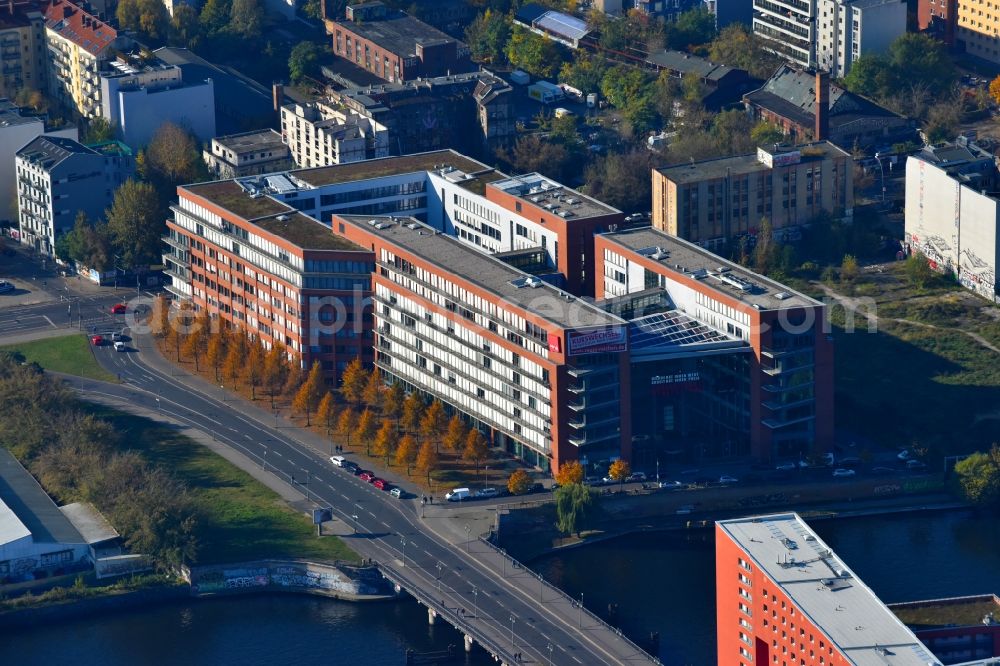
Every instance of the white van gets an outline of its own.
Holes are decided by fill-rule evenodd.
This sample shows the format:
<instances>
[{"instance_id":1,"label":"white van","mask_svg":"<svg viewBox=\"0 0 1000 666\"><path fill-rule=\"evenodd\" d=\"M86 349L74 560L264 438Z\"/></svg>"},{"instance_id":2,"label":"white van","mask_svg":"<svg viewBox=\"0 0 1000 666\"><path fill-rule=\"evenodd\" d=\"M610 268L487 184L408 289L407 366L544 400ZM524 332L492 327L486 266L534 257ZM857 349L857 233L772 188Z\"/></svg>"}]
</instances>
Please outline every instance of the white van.
<instances>
[{"instance_id":1,"label":"white van","mask_svg":"<svg viewBox=\"0 0 1000 666\"><path fill-rule=\"evenodd\" d=\"M471 498L472 494L469 488L457 488L445 494L445 500L452 502L467 500Z\"/></svg>"},{"instance_id":2,"label":"white van","mask_svg":"<svg viewBox=\"0 0 1000 666\"><path fill-rule=\"evenodd\" d=\"M335 466L340 467L344 467L345 457L341 456L330 456L330 462Z\"/></svg>"}]
</instances>

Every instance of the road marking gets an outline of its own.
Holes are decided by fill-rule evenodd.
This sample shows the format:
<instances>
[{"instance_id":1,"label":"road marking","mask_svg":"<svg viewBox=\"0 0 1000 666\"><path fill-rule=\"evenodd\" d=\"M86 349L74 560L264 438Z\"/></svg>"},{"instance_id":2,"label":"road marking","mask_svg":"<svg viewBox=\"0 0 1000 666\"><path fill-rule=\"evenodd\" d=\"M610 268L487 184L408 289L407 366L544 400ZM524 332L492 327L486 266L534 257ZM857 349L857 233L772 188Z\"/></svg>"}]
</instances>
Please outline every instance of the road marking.
<instances>
[{"instance_id":1,"label":"road marking","mask_svg":"<svg viewBox=\"0 0 1000 666\"><path fill-rule=\"evenodd\" d=\"M46 315L42 315L43 318L54 328L58 328L55 323L53 323L51 319Z\"/></svg>"}]
</instances>

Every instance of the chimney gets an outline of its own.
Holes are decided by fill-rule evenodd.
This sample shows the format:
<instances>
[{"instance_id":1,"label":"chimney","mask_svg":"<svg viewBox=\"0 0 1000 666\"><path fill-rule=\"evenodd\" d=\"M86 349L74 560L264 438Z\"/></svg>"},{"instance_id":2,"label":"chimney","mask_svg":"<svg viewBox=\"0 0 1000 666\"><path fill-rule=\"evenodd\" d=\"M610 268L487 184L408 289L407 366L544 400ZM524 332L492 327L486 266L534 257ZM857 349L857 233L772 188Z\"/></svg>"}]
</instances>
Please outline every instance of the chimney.
<instances>
[{"instance_id":1,"label":"chimney","mask_svg":"<svg viewBox=\"0 0 1000 666\"><path fill-rule=\"evenodd\" d=\"M821 141L828 139L829 129L829 74L825 71L817 71L815 81L815 116L814 141Z\"/></svg>"},{"instance_id":2,"label":"chimney","mask_svg":"<svg viewBox=\"0 0 1000 666\"><path fill-rule=\"evenodd\" d=\"M284 99L283 86L281 83L275 82L272 86L273 108L275 113L280 114L280 110Z\"/></svg>"}]
</instances>

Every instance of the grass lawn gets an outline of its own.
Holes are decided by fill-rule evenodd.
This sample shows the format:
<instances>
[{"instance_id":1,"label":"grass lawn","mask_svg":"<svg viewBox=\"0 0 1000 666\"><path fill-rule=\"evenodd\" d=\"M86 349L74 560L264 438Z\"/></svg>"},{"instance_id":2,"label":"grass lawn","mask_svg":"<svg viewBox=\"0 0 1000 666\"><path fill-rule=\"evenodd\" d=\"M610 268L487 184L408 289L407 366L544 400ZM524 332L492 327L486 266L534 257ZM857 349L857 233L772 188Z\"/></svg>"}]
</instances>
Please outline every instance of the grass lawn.
<instances>
[{"instance_id":1,"label":"grass lawn","mask_svg":"<svg viewBox=\"0 0 1000 666\"><path fill-rule=\"evenodd\" d=\"M200 512L197 531L199 547L196 564L226 563L267 557L359 561L358 556L341 540L332 536L316 537L315 528L308 517L288 507L278 495L226 460L173 429L143 418L96 406L93 410L125 434L124 441L153 464L166 467L190 488Z\"/></svg>"},{"instance_id":2,"label":"grass lawn","mask_svg":"<svg viewBox=\"0 0 1000 666\"><path fill-rule=\"evenodd\" d=\"M983 450L1000 438L1000 355L986 348L962 331L972 331L995 343L1000 331L1000 318L995 307L954 285L943 282L921 292L909 286L896 266L882 274L864 276L861 291L875 299L879 318L878 333L869 334L859 317L855 333L844 333L842 311L833 311L835 350L836 415L838 428L846 428L890 447L917 444L930 447L942 454Z\"/></svg>"},{"instance_id":3,"label":"grass lawn","mask_svg":"<svg viewBox=\"0 0 1000 666\"><path fill-rule=\"evenodd\" d=\"M105 381L115 381L115 376L102 368L97 362L90 347L88 338L81 334L72 334L64 336L56 337L8 345L0 347L0 351L15 351L21 353L28 362L35 362L47 370Z\"/></svg>"}]
</instances>

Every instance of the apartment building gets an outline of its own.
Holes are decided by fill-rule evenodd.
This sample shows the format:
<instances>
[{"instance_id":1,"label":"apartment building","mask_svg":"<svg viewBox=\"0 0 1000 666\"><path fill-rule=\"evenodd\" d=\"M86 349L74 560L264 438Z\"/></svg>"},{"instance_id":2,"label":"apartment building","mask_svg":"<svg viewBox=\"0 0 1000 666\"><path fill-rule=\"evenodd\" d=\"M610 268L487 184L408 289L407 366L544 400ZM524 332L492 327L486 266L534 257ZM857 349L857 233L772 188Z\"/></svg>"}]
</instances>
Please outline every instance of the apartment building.
<instances>
[{"instance_id":1,"label":"apartment building","mask_svg":"<svg viewBox=\"0 0 1000 666\"><path fill-rule=\"evenodd\" d=\"M378 0L347 6L346 20L333 20L332 16L324 19L327 34L331 36L333 49L335 55L391 83L401 82L422 77L434 77L474 70L468 46L435 28L408 15L404 12L391 9Z\"/></svg>"},{"instance_id":2,"label":"apartment building","mask_svg":"<svg viewBox=\"0 0 1000 666\"><path fill-rule=\"evenodd\" d=\"M226 136L213 138L209 149L203 151L203 158L211 173L218 178L227 179L281 171L292 168L293 162L289 148L282 140L282 135L272 129L264 129Z\"/></svg>"},{"instance_id":3,"label":"apartment building","mask_svg":"<svg viewBox=\"0 0 1000 666\"><path fill-rule=\"evenodd\" d=\"M0 98L14 98L21 89L46 90L46 80L45 19L40 9L44 8L45 3L39 0L20 0L4 3L0 8Z\"/></svg>"},{"instance_id":4,"label":"apartment building","mask_svg":"<svg viewBox=\"0 0 1000 666\"><path fill-rule=\"evenodd\" d=\"M942 666L934 655L796 513L786 513L717 521L715 527L716 559L716 599L718 663L745 666L769 664L804 664L808 666ZM990 660L975 662L985 666Z\"/></svg>"},{"instance_id":5,"label":"apartment building","mask_svg":"<svg viewBox=\"0 0 1000 666\"><path fill-rule=\"evenodd\" d=\"M111 205L116 189L135 173L135 162L131 150L122 144L114 142L86 146L70 139L42 134L17 151L15 161L20 241L42 254L53 256L60 237L72 229L78 212L83 212L92 220L103 219L105 210Z\"/></svg>"},{"instance_id":6,"label":"apartment building","mask_svg":"<svg viewBox=\"0 0 1000 666\"><path fill-rule=\"evenodd\" d=\"M835 78L843 78L848 74L854 62L863 54L884 54L892 42L906 32L907 6L905 0L817 0L818 39L816 65L820 69L828 72Z\"/></svg>"},{"instance_id":7,"label":"apartment building","mask_svg":"<svg viewBox=\"0 0 1000 666\"><path fill-rule=\"evenodd\" d=\"M46 134L76 141L79 133L75 126L54 127L48 121L46 117L19 107L8 99L0 99L0 198L10 197L11 202L16 198L17 186L15 178L15 154L19 149L38 136Z\"/></svg>"},{"instance_id":8,"label":"apartment building","mask_svg":"<svg viewBox=\"0 0 1000 666\"><path fill-rule=\"evenodd\" d=\"M762 217L769 220L776 238L796 239L801 227L823 212L851 216L853 208L853 160L850 154L827 141L795 146L762 147L754 154L708 160L665 167L653 171L653 227L711 249L724 247L726 243L740 237L756 237Z\"/></svg>"},{"instance_id":9,"label":"apartment building","mask_svg":"<svg viewBox=\"0 0 1000 666\"><path fill-rule=\"evenodd\" d=\"M803 67L809 68L816 66L817 28L817 0L753 0L753 19L752 28L754 33L765 40L769 49L782 56L789 61Z\"/></svg>"},{"instance_id":10,"label":"apartment building","mask_svg":"<svg viewBox=\"0 0 1000 666\"><path fill-rule=\"evenodd\" d=\"M86 118L92 118L101 116L101 88L100 73L106 64L113 56L113 50L123 48L128 40L120 36L115 29L81 7L67 0L49 0L45 10L46 41L48 52L48 88L51 95Z\"/></svg>"},{"instance_id":11,"label":"apartment building","mask_svg":"<svg viewBox=\"0 0 1000 666\"><path fill-rule=\"evenodd\" d=\"M585 458L611 460L628 455L627 332L621 319L412 218L397 219L333 215L333 232L361 246L374 248L376 267L373 284L376 365L388 379L439 398L468 417L497 446L541 469L554 471L567 461ZM603 377L601 389L579 394L580 377Z\"/></svg>"},{"instance_id":12,"label":"apartment building","mask_svg":"<svg viewBox=\"0 0 1000 666\"><path fill-rule=\"evenodd\" d=\"M995 63L1000 63L1000 10L993 3L980 0L956 0L957 10L955 14L955 45L957 50L966 52L970 55Z\"/></svg>"},{"instance_id":13,"label":"apartment building","mask_svg":"<svg viewBox=\"0 0 1000 666\"><path fill-rule=\"evenodd\" d=\"M949 46L955 46L955 32L958 8L958 0L918 0L917 7L917 28L922 31L927 31L943 41Z\"/></svg>"},{"instance_id":14,"label":"apartment building","mask_svg":"<svg viewBox=\"0 0 1000 666\"><path fill-rule=\"evenodd\" d=\"M1000 197L1000 177L992 154L965 140L958 143L929 146L906 160L905 238L909 248L926 256L936 270L953 274L963 286L992 302L1000 302L1000 286L997 282L997 268L1000 263Z\"/></svg>"},{"instance_id":15,"label":"apartment building","mask_svg":"<svg viewBox=\"0 0 1000 666\"><path fill-rule=\"evenodd\" d=\"M600 262L594 285L599 305L629 320L632 433L635 438L633 457L637 465L649 467L657 460L697 463L713 459L748 457L769 463L829 451L833 445L833 348L827 332L826 305L679 238L655 229L644 228L597 235L593 243Z\"/></svg>"},{"instance_id":16,"label":"apartment building","mask_svg":"<svg viewBox=\"0 0 1000 666\"><path fill-rule=\"evenodd\" d=\"M345 366L356 357L370 364L372 344L368 302L373 264L373 253L331 233L328 227L286 205L258 193L251 185L229 180L178 187L178 203L172 207L173 219L168 220L163 259L171 293L256 338L268 349L280 342L307 369L319 361L328 384L334 385Z\"/></svg>"},{"instance_id":17,"label":"apartment building","mask_svg":"<svg viewBox=\"0 0 1000 666\"><path fill-rule=\"evenodd\" d=\"M281 108L281 138L287 146L296 165L303 168L320 167L390 156L389 130L376 120L351 111L346 111L321 101L302 103L287 104Z\"/></svg>"},{"instance_id":18,"label":"apartment building","mask_svg":"<svg viewBox=\"0 0 1000 666\"><path fill-rule=\"evenodd\" d=\"M107 63L107 69L100 74L101 99L101 116L107 119L121 140L136 148L147 145L162 124L169 122L185 128L201 141L207 142L216 136L214 81L210 78L199 80L185 80L180 66L167 64L155 57L143 57L133 54L120 54Z\"/></svg>"}]
</instances>

